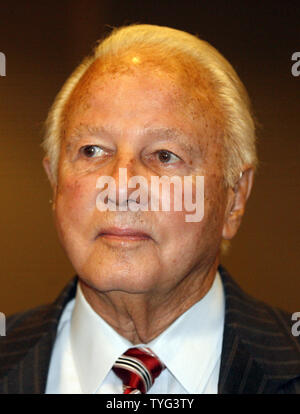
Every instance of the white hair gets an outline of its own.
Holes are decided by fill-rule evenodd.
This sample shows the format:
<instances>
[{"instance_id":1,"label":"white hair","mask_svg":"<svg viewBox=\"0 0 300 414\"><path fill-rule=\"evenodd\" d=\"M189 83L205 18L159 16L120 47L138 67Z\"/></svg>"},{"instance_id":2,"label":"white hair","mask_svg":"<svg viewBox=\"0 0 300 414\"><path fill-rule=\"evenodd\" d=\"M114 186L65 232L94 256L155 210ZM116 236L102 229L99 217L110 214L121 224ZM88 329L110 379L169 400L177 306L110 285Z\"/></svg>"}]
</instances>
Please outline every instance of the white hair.
<instances>
[{"instance_id":1,"label":"white hair","mask_svg":"<svg viewBox=\"0 0 300 414\"><path fill-rule=\"evenodd\" d=\"M60 149L64 108L76 86L91 65L98 59L115 58L127 51L149 47L153 49L167 61L170 56L181 56L184 61L191 65L198 63L199 69L204 69L213 83L225 120L224 143L224 157L225 161L224 172L225 182L232 187L239 176L240 172L245 165L255 167L257 162L255 143L255 125L251 111L248 95L243 85L235 71L228 61L213 47L208 43L191 34L173 28L142 24L144 25L132 25L114 29L110 35L99 43L94 50L92 55L84 59L67 80L58 94L49 112L46 122L46 131L43 143L43 147L50 160L52 173L55 179L57 178L57 171Z\"/></svg>"}]
</instances>

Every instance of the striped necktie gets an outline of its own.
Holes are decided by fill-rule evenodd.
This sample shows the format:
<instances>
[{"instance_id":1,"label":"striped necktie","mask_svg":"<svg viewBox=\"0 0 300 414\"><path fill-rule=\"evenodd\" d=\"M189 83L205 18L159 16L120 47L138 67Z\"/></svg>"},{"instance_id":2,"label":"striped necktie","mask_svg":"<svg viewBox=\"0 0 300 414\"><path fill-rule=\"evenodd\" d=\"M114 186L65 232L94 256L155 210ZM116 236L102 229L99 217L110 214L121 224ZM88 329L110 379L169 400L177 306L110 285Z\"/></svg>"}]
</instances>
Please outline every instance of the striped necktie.
<instances>
[{"instance_id":1,"label":"striped necktie","mask_svg":"<svg viewBox=\"0 0 300 414\"><path fill-rule=\"evenodd\" d=\"M138 348L130 348L116 361L112 369L123 381L123 394L146 394L153 384L155 380L160 374L165 367L163 363L159 359L149 348L143 347Z\"/></svg>"}]
</instances>

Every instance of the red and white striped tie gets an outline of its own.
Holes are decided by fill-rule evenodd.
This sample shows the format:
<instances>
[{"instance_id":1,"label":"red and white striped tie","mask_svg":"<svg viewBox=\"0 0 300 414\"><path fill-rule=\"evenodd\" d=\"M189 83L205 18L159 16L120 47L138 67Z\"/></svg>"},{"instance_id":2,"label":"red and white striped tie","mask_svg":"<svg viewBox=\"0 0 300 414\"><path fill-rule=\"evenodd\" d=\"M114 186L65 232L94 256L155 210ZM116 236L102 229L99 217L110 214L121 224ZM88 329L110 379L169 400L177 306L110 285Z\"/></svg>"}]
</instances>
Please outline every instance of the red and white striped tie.
<instances>
[{"instance_id":1,"label":"red and white striped tie","mask_svg":"<svg viewBox=\"0 0 300 414\"><path fill-rule=\"evenodd\" d=\"M123 394L146 394L153 384L155 380L160 374L165 367L163 363L159 359L149 348L143 347L139 348L130 348L116 361L113 367L113 371L123 380Z\"/></svg>"}]
</instances>

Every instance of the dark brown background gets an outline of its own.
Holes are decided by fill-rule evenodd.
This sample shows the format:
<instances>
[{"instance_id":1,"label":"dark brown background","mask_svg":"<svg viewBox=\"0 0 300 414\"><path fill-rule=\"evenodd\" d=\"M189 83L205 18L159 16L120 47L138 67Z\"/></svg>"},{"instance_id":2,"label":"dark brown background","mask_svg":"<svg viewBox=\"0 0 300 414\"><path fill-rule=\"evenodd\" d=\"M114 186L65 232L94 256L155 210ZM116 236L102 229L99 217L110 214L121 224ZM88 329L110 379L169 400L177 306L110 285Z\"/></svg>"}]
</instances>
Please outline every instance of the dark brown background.
<instances>
[{"instance_id":1,"label":"dark brown background","mask_svg":"<svg viewBox=\"0 0 300 414\"><path fill-rule=\"evenodd\" d=\"M41 1L19 1L11 0L0 5L0 51L7 55L7 76L0 78L0 161L1 233L0 311L7 314L29 308L54 299L66 282L74 273L58 242L52 220L50 204L51 191L41 165L42 153L40 146L43 122L56 93L72 70L91 49L97 39L109 31L109 27L138 22L166 25L196 33L219 49L235 67L247 87L260 123L259 144L260 168L242 227L232 246L231 253L223 261L239 283L250 293L265 301L293 312L300 311L300 280L298 272L299 242L299 141L300 78L291 75L291 55L300 49L300 11L296 1L268 2L248 1L128 1L103 0Z\"/></svg>"}]
</instances>

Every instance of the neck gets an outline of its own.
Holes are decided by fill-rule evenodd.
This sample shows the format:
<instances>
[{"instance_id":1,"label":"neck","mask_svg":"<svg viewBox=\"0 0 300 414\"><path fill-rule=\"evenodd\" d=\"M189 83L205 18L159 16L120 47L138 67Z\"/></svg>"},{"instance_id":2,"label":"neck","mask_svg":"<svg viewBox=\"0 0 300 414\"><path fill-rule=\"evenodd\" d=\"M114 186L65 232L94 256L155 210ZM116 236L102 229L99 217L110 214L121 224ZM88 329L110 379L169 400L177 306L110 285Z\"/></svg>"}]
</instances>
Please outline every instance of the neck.
<instances>
[{"instance_id":1,"label":"neck","mask_svg":"<svg viewBox=\"0 0 300 414\"><path fill-rule=\"evenodd\" d=\"M134 345L141 343L147 344L170 326L179 316L204 297L209 290L214 280L218 265L218 260L216 260L209 270L200 272L196 270L183 279L176 287L169 291L165 292L138 293L136 294L119 291L101 292L90 286L81 280L79 282L83 293L87 301L96 313L102 317L113 329L128 340Z\"/></svg>"}]
</instances>

